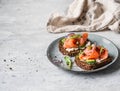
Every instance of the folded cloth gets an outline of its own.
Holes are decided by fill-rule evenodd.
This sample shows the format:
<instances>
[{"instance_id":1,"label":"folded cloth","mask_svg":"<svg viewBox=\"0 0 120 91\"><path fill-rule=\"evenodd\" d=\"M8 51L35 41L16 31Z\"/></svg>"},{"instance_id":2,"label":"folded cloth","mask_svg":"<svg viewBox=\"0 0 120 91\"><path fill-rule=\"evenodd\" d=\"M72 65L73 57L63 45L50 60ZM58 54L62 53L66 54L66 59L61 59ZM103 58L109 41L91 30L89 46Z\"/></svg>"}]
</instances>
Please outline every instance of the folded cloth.
<instances>
[{"instance_id":1,"label":"folded cloth","mask_svg":"<svg viewBox=\"0 0 120 91\"><path fill-rule=\"evenodd\" d=\"M52 14L47 23L47 29L49 32L56 33L66 32L75 31L89 31L87 32L93 31L110 30L114 31L118 33L120 33L120 0L74 0L69 6L68 10L66 15L61 15L58 13L56 13Z\"/></svg>"}]
</instances>

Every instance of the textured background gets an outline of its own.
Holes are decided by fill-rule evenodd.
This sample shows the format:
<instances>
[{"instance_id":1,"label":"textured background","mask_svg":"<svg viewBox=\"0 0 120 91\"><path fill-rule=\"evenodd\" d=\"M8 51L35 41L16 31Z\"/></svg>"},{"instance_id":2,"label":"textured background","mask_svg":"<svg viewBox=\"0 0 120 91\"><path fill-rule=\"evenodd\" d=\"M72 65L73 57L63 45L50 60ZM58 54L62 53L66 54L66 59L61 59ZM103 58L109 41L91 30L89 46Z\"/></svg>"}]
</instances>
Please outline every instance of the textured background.
<instances>
[{"instance_id":1,"label":"textured background","mask_svg":"<svg viewBox=\"0 0 120 91\"><path fill-rule=\"evenodd\" d=\"M0 0L0 91L97 91L95 90L100 91L102 90L107 91L119 91L120 87L120 56L119 58L116 62L116 63L109 67L109 68L99 72L90 74L84 74L72 73L61 70L50 63L46 55L46 50L48 46L53 40L66 34L67 33L57 34L52 34L47 32L46 29L46 23L48 19L48 18L52 12L57 11L61 12L66 11L66 10L68 6L72 1L73 0ZM115 43L118 47L120 52L120 34L117 34L111 31L106 31L102 32L91 32L105 37L109 39Z\"/></svg>"}]
</instances>

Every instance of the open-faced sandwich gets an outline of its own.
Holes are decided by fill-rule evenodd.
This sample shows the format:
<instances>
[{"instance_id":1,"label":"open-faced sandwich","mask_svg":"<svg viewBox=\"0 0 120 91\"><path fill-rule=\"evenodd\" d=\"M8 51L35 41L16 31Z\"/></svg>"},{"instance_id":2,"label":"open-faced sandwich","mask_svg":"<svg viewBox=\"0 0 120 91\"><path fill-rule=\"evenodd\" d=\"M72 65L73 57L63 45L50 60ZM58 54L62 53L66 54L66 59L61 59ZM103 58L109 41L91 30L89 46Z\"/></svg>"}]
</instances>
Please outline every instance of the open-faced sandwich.
<instances>
[{"instance_id":1,"label":"open-faced sandwich","mask_svg":"<svg viewBox=\"0 0 120 91\"><path fill-rule=\"evenodd\" d=\"M59 48L60 52L64 55L73 56L77 55L80 51L81 50L83 50L87 44L88 46L89 44L88 37L88 33L83 33L82 35L78 34L70 33L72 34L70 34L63 38L59 41Z\"/></svg>"},{"instance_id":2,"label":"open-faced sandwich","mask_svg":"<svg viewBox=\"0 0 120 91\"><path fill-rule=\"evenodd\" d=\"M103 66L111 62L111 58L108 54L108 50L102 46L98 46L95 44L91 44L91 45L87 47L82 51L75 57L75 62L77 65L78 66L83 69L88 70L90 70L98 68Z\"/></svg>"}]
</instances>

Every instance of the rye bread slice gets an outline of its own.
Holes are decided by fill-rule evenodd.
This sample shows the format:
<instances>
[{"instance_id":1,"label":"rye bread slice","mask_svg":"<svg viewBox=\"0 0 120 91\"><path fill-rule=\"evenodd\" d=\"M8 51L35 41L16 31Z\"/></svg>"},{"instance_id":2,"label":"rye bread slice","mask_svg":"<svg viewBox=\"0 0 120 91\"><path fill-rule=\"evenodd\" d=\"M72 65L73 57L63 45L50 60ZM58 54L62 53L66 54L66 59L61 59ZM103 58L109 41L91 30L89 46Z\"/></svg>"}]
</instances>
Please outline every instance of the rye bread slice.
<instances>
[{"instance_id":1,"label":"rye bread slice","mask_svg":"<svg viewBox=\"0 0 120 91\"><path fill-rule=\"evenodd\" d=\"M66 50L63 46L63 44L60 39L59 44L59 50L63 55L67 55L72 57L77 55L79 53L79 49L77 50L69 51L71 52L66 51Z\"/></svg>"},{"instance_id":2,"label":"rye bread slice","mask_svg":"<svg viewBox=\"0 0 120 91\"><path fill-rule=\"evenodd\" d=\"M76 65L85 70L91 70L99 68L103 66L104 66L112 61L112 58L110 56L106 59L99 63L91 64L89 64L83 61L80 61L79 57L77 56L76 55L75 60Z\"/></svg>"}]
</instances>

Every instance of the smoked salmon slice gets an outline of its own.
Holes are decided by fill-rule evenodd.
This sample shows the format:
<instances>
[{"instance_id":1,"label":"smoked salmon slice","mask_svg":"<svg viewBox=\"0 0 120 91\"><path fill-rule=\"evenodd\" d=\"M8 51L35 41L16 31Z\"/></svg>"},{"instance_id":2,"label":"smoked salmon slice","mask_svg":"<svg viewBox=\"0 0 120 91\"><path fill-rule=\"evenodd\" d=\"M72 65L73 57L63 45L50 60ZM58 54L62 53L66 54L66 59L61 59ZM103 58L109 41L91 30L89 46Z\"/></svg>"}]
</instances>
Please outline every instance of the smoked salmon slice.
<instances>
[{"instance_id":1,"label":"smoked salmon slice","mask_svg":"<svg viewBox=\"0 0 120 91\"><path fill-rule=\"evenodd\" d=\"M98 47L94 46L91 47L93 48L88 47L84 50L82 54L79 55L79 59L81 60L94 59L98 59L103 60L107 58L108 56L108 50L105 48L99 46ZM102 48L102 50L100 49Z\"/></svg>"},{"instance_id":2,"label":"smoked salmon slice","mask_svg":"<svg viewBox=\"0 0 120 91\"><path fill-rule=\"evenodd\" d=\"M64 43L63 47L66 48L77 48L79 46L76 44L76 40L71 38L67 39L66 40Z\"/></svg>"}]
</instances>

